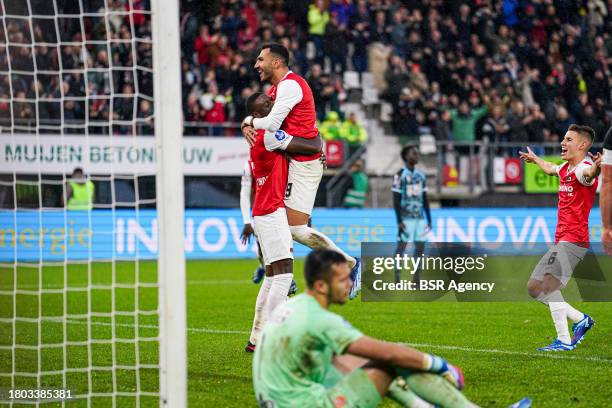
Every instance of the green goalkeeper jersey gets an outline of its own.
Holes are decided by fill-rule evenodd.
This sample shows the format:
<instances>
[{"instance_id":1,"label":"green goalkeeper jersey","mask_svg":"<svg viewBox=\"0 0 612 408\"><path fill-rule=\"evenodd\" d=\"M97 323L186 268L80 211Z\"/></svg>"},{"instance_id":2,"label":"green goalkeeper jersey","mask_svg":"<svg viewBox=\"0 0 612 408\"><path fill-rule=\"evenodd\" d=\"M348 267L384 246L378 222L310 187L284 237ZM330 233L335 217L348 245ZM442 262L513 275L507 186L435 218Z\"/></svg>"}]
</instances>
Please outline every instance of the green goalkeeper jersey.
<instances>
[{"instance_id":1,"label":"green goalkeeper jersey","mask_svg":"<svg viewBox=\"0 0 612 408\"><path fill-rule=\"evenodd\" d=\"M276 407L299 407L328 406L327 388L333 386L338 379L338 373L332 363L333 357L344 353L348 346L362 336L361 332L354 328L343 318L322 308L314 298L307 294L300 294L284 304L278 306L271 315L264 329L254 355L253 376L256 397L261 406L266 406L265 401L273 401Z\"/></svg>"}]
</instances>

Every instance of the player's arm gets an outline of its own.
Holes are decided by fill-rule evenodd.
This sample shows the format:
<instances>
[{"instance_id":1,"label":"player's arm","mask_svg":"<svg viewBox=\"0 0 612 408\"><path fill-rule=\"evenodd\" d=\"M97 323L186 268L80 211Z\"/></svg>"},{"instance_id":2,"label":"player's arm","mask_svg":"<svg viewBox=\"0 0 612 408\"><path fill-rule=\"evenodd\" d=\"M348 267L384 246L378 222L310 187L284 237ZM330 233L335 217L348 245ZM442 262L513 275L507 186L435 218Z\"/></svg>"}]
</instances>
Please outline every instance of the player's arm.
<instances>
[{"instance_id":1,"label":"player's arm","mask_svg":"<svg viewBox=\"0 0 612 408\"><path fill-rule=\"evenodd\" d=\"M322 150L323 142L320 133L317 136L317 137L309 139L298 137L294 137L291 141L287 147L286 151L289 153L308 154L316 154Z\"/></svg>"},{"instance_id":2,"label":"player's arm","mask_svg":"<svg viewBox=\"0 0 612 408\"><path fill-rule=\"evenodd\" d=\"M423 206L427 222L428 227L431 227L432 223L430 207L428 199L427 192L423 190Z\"/></svg>"},{"instance_id":3,"label":"player's arm","mask_svg":"<svg viewBox=\"0 0 612 408\"><path fill-rule=\"evenodd\" d=\"M255 232L252 227L250 212L251 204L252 176L248 161L245 165L241 179L240 200L240 205L244 226L241 235L242 243L246 245L250 240L251 235Z\"/></svg>"},{"instance_id":4,"label":"player's arm","mask_svg":"<svg viewBox=\"0 0 612 408\"><path fill-rule=\"evenodd\" d=\"M271 132L276 132L295 105L301 101L303 97L303 93L301 88L297 82L293 80L287 80L279 82L276 98L273 106L269 114L265 117L251 119L251 117L246 118L247 123L251 123L255 129L264 129Z\"/></svg>"},{"instance_id":5,"label":"player's arm","mask_svg":"<svg viewBox=\"0 0 612 408\"><path fill-rule=\"evenodd\" d=\"M396 221L400 229L402 229L403 225L401 217L401 194L402 190L401 169L394 177L392 184L393 206L396 218Z\"/></svg>"},{"instance_id":6,"label":"player's arm","mask_svg":"<svg viewBox=\"0 0 612 408\"><path fill-rule=\"evenodd\" d=\"M319 133L316 138L307 139L290 135L282 130L278 130L275 132L265 131L264 136L264 146L268 151L281 150L291 153L308 154L314 154L320 152L322 148L322 139Z\"/></svg>"},{"instance_id":7,"label":"player's arm","mask_svg":"<svg viewBox=\"0 0 612 408\"><path fill-rule=\"evenodd\" d=\"M421 371L439 374L443 376L459 389L463 388L463 376L460 369L453 366L440 357L424 353L410 347L395 343L386 342L372 338L368 336L362 336L349 345L346 351L347 353L370 360L383 363L388 366L415 371Z\"/></svg>"},{"instance_id":8,"label":"player's arm","mask_svg":"<svg viewBox=\"0 0 612 408\"><path fill-rule=\"evenodd\" d=\"M582 177L578 179L580 179L581 183L589 185L593 183L593 181L601 174L602 156L600 152L595 155L589 153L589 155L593 161L593 164L580 172Z\"/></svg>"},{"instance_id":9,"label":"player's arm","mask_svg":"<svg viewBox=\"0 0 612 408\"><path fill-rule=\"evenodd\" d=\"M600 205L602 220L602 240L605 250L608 255L612 256L612 127L607 133L604 142L604 152L602 160L602 184L600 192Z\"/></svg>"},{"instance_id":10,"label":"player's arm","mask_svg":"<svg viewBox=\"0 0 612 408\"><path fill-rule=\"evenodd\" d=\"M544 160L538 156L528 147L526 152L519 151L519 155L521 159L528 163L532 163L536 165L547 174L553 176L558 176L557 169L557 165L554 163L548 162Z\"/></svg>"}]
</instances>

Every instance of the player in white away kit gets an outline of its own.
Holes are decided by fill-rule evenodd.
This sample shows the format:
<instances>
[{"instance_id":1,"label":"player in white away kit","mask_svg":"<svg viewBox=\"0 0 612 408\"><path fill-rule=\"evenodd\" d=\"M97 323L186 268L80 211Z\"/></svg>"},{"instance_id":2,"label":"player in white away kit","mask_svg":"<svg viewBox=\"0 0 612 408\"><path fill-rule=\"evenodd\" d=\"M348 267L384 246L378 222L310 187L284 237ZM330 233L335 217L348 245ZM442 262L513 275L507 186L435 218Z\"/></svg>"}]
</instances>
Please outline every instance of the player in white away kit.
<instances>
[{"instance_id":1,"label":"player in white away kit","mask_svg":"<svg viewBox=\"0 0 612 408\"><path fill-rule=\"evenodd\" d=\"M255 141L256 130L262 129L273 133L282 130L292 137L311 139L317 137L318 133L313 95L309 86L303 78L288 69L289 52L282 44L270 43L262 46L255 65L262 81L268 81L273 85L267 93L275 102L270 114L262 118L246 117L241 126L244 134L252 147ZM285 200L287 216L293 239L313 249L323 248L335 250L345 256L350 267L353 284L349 298L355 298L361 289L361 278L360 261L343 252L332 240L320 232L307 225L314 205L316 195L324 170L320 152L312 155L290 154L289 173Z\"/></svg>"},{"instance_id":2,"label":"player in white away kit","mask_svg":"<svg viewBox=\"0 0 612 408\"><path fill-rule=\"evenodd\" d=\"M597 188L597 181L601 168L601 154L593 155L589 153L591 160L587 159L587 154L593 142L596 133L589 127L572 124L568 129L561 144L561 157L566 161L560 165L544 161L527 148L528 152L519 152L521 158L527 162L536 164L548 175L559 177L558 210L558 218L554 244L539 262L534 270L528 283L528 292L535 299L549 306L557 337L550 345L537 349L541 351L568 351L573 350L595 323L591 317L577 310L564 301L560 290L566 286L576 266L586 255L589 245L588 217L593 205ZM573 338L569 334L567 318L573 321Z\"/></svg>"},{"instance_id":3,"label":"player in white away kit","mask_svg":"<svg viewBox=\"0 0 612 408\"><path fill-rule=\"evenodd\" d=\"M602 220L602 241L605 250L608 255L612 256L612 126L606 133L604 144L604 152L602 160L602 185L600 191L600 205Z\"/></svg>"}]
</instances>

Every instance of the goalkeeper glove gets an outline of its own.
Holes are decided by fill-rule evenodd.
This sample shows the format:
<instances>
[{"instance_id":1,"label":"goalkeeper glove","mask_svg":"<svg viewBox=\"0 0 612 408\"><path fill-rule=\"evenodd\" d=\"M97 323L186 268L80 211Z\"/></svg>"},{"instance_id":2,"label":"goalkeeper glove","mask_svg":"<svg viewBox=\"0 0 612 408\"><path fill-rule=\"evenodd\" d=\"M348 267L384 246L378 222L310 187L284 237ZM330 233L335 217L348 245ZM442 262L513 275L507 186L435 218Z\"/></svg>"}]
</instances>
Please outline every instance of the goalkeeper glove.
<instances>
[{"instance_id":1,"label":"goalkeeper glove","mask_svg":"<svg viewBox=\"0 0 612 408\"><path fill-rule=\"evenodd\" d=\"M460 368L452 365L442 358L431 354L425 354L424 370L440 375L460 390L464 388L465 384L463 372Z\"/></svg>"}]
</instances>

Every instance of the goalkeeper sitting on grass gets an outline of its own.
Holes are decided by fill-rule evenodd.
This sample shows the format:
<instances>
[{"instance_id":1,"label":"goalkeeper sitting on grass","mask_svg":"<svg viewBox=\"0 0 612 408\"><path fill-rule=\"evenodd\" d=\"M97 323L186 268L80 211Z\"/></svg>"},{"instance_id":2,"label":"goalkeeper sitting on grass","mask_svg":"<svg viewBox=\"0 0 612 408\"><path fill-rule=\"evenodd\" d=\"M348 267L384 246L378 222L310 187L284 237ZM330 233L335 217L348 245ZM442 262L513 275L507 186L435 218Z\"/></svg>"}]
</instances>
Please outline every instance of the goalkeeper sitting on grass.
<instances>
[{"instance_id":1,"label":"goalkeeper sitting on grass","mask_svg":"<svg viewBox=\"0 0 612 408\"><path fill-rule=\"evenodd\" d=\"M345 257L334 251L324 249L311 252L306 259L304 269L307 291L278 306L270 316L255 352L253 371L255 394L260 407L278 408L289 407L357 407L364 408L377 406L385 395L405 407L420 408L433 407L476 407L460 391L463 387L463 375L460 369L448 363L443 359L399 344L384 342L364 335L339 316L326 310L332 304L345 304L351 287L350 271ZM531 406L531 400L525 398L512 406L524 408Z\"/></svg>"}]
</instances>

